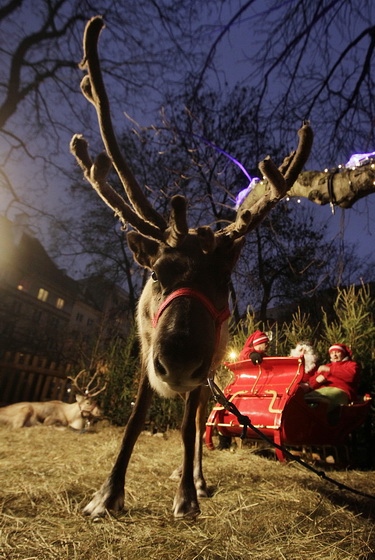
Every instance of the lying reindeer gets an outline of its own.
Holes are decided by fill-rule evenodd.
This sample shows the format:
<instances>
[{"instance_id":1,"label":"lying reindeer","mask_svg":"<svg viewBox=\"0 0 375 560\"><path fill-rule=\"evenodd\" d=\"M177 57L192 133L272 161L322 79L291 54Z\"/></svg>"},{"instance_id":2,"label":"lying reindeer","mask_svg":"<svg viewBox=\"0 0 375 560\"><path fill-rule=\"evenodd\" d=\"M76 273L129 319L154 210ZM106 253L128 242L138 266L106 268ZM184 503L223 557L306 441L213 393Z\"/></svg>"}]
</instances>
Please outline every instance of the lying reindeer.
<instances>
[{"instance_id":1,"label":"lying reindeer","mask_svg":"<svg viewBox=\"0 0 375 560\"><path fill-rule=\"evenodd\" d=\"M7 424L14 428L18 428L34 426L40 424L48 426L55 425L68 426L76 430L82 430L86 422L92 418L98 418L102 416L102 412L93 398L103 391L105 387L98 389L98 385L90 391L90 387L97 374L94 375L84 390L78 386L78 379L84 372L84 370L77 375L75 379L71 378L74 387L77 392L76 397L76 402L70 404L57 400L42 402L22 402L16 403L0 408L0 423Z\"/></svg>"},{"instance_id":2,"label":"lying reindeer","mask_svg":"<svg viewBox=\"0 0 375 560\"><path fill-rule=\"evenodd\" d=\"M157 212L145 195L120 152L115 136L97 50L97 41L104 24L102 18L98 16L89 21L84 34L84 57L80 67L88 72L81 82L82 92L96 108L102 137L106 150L92 161L86 140L80 135L75 135L71 142L71 149L86 178L104 201L115 213L126 227L130 224L135 229L127 234L127 241L136 261L152 272L140 298L137 313L138 332L141 344L141 376L135 405L125 431L120 451L110 474L83 512L93 517L103 515L108 510L121 510L124 506L124 487L126 470L136 441L143 427L154 390L168 399L182 392L185 396L185 409L181 430L184 449L181 477L174 501L173 512L176 517L198 514L199 510L198 498L209 495L202 471L202 439L205 423L206 402L209 396L207 381L223 358L228 332L228 319L230 315L228 304L230 275L240 254L247 232L255 228L269 211L283 198L299 175L310 151L312 140L312 131L306 122L299 132L300 142L297 150L289 155L278 169L269 157L259 164L266 186L264 195L254 204L248 197L242 202L234 222L215 232L208 225L189 230L186 213L187 200L178 194L171 199L171 211L168 219ZM113 164L123 185L127 200L111 187L106 179Z\"/></svg>"}]
</instances>

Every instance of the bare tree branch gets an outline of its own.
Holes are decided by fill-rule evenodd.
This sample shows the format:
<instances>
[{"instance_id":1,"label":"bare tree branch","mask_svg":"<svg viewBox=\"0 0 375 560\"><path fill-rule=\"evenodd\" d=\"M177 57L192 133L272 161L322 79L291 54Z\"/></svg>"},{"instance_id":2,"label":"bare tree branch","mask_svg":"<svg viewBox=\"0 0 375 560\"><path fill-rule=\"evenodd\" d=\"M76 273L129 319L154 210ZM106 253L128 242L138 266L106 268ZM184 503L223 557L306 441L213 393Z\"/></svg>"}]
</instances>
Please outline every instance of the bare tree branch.
<instances>
[{"instance_id":1,"label":"bare tree branch","mask_svg":"<svg viewBox=\"0 0 375 560\"><path fill-rule=\"evenodd\" d=\"M371 164L353 169L345 169L332 174L330 171L305 171L301 173L291 189L286 194L290 197L294 197L305 198L319 205L325 205L333 203L336 206L343 208L350 208L359 200L371 194L375 193L375 173L374 164ZM246 205L254 205L265 196L267 187L266 183L258 183L254 190L249 194L246 200ZM332 180L332 184L334 199L330 193L329 186L329 180Z\"/></svg>"}]
</instances>

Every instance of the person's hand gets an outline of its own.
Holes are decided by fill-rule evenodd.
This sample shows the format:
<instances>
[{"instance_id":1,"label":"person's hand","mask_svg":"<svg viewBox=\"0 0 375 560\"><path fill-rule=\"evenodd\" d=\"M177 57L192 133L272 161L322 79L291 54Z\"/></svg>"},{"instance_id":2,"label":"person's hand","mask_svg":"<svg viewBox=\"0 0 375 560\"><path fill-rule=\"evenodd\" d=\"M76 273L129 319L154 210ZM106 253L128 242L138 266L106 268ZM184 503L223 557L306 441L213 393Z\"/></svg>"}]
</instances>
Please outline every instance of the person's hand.
<instances>
[{"instance_id":1,"label":"person's hand","mask_svg":"<svg viewBox=\"0 0 375 560\"><path fill-rule=\"evenodd\" d=\"M312 390L309 384L309 383L306 382L302 382L299 384L304 393L310 392Z\"/></svg>"},{"instance_id":2,"label":"person's hand","mask_svg":"<svg viewBox=\"0 0 375 560\"><path fill-rule=\"evenodd\" d=\"M325 377L321 374L319 375L318 375L315 379L317 383L324 383L322 382L326 381Z\"/></svg>"},{"instance_id":3,"label":"person's hand","mask_svg":"<svg viewBox=\"0 0 375 560\"><path fill-rule=\"evenodd\" d=\"M329 366L325 365L321 365L323 366L319 366L318 371L317 369L318 373L329 372L330 370Z\"/></svg>"},{"instance_id":4,"label":"person's hand","mask_svg":"<svg viewBox=\"0 0 375 560\"><path fill-rule=\"evenodd\" d=\"M251 353L249 357L254 365L261 364L263 358L261 354L255 351Z\"/></svg>"}]
</instances>

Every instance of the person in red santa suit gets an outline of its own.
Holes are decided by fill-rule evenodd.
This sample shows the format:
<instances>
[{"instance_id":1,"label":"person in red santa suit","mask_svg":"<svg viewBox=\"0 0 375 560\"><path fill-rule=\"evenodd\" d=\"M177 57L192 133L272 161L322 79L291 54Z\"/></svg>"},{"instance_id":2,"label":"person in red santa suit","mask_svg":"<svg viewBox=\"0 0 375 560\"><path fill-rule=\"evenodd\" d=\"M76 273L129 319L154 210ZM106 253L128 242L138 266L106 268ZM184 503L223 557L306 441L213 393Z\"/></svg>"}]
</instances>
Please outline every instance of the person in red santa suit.
<instances>
[{"instance_id":1,"label":"person in red santa suit","mask_svg":"<svg viewBox=\"0 0 375 560\"><path fill-rule=\"evenodd\" d=\"M261 363L263 358L266 354L267 349L269 344L269 339L267 335L263 332L256 330L253 334L249 336L242 350L239 355L239 361L250 359L254 365Z\"/></svg>"},{"instance_id":2,"label":"person in red santa suit","mask_svg":"<svg viewBox=\"0 0 375 560\"><path fill-rule=\"evenodd\" d=\"M261 363L268 347L269 343L269 337L263 332L258 330L248 337L242 350L239 355L238 361L250 359L254 365ZM231 436L224 436L218 429L219 443L217 449L221 450L230 448L232 440Z\"/></svg>"},{"instance_id":3,"label":"person in red santa suit","mask_svg":"<svg viewBox=\"0 0 375 560\"><path fill-rule=\"evenodd\" d=\"M328 403L328 412L340 405L348 404L356 399L359 384L360 370L359 364L352 360L352 351L344 344L333 344L329 349L329 353L331 362L326 365L319 366L316 373L309 379L308 383L311 391L305 394L306 401L323 400Z\"/></svg>"}]
</instances>

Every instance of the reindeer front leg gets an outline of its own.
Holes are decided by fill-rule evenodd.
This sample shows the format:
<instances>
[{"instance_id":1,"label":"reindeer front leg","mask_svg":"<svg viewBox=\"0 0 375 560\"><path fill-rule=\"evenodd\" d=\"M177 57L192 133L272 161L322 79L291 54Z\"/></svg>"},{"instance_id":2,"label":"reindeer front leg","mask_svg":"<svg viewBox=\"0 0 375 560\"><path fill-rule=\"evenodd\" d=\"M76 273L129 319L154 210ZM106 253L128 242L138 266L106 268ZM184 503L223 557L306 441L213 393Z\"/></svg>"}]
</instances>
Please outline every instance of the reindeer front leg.
<instances>
[{"instance_id":1,"label":"reindeer front leg","mask_svg":"<svg viewBox=\"0 0 375 560\"><path fill-rule=\"evenodd\" d=\"M125 476L127 468L133 449L138 437L144 426L146 415L152 399L153 392L149 384L148 377L143 373L140 383L136 399L135 405L126 427L119 454L108 478L94 495L90 503L84 508L83 513L94 518L104 515L107 510L120 511L124 506L124 496Z\"/></svg>"},{"instance_id":2,"label":"reindeer front leg","mask_svg":"<svg viewBox=\"0 0 375 560\"><path fill-rule=\"evenodd\" d=\"M196 428L195 424L201 389L202 388L198 387L186 395L185 408L181 429L184 451L181 479L174 499L173 512L175 517L181 517L200 514L200 512L194 480L194 460L195 450Z\"/></svg>"},{"instance_id":3,"label":"reindeer front leg","mask_svg":"<svg viewBox=\"0 0 375 560\"><path fill-rule=\"evenodd\" d=\"M207 411L207 405L210 395L210 391L208 387L202 387L199 402L197 410L195 423L196 429L195 445L194 468L194 482L198 497L209 497L207 486L204 478L202 466L202 450L203 438L206 427ZM183 466L182 464L177 468L175 469L169 478L172 480L180 480L182 474Z\"/></svg>"}]
</instances>

